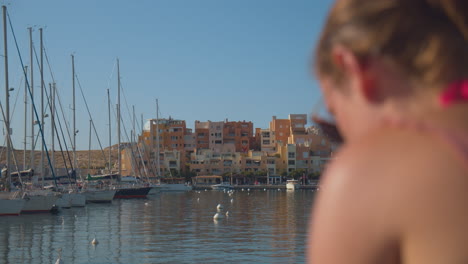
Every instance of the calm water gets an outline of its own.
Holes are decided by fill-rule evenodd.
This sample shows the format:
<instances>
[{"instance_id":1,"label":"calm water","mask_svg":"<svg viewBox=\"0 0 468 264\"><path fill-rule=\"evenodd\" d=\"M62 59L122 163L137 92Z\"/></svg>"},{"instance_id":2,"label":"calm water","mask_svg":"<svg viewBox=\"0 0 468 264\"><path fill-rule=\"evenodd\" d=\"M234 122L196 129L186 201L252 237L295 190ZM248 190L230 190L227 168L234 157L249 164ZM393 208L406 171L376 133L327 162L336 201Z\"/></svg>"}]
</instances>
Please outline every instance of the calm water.
<instances>
[{"instance_id":1,"label":"calm water","mask_svg":"<svg viewBox=\"0 0 468 264\"><path fill-rule=\"evenodd\" d=\"M136 200L114 200L112 204L92 204L82 208L66 209L57 215L25 215L17 217L0 217L0 263L55 263L58 257L57 249L62 248L62 259L65 264L74 263L299 263L305 262L305 243L308 217L315 193L308 190L292 191L278 190L258 191L237 191L231 196L221 191L209 191L178 193L162 193L148 199ZM224 204L224 212L229 211L229 217L218 221L212 220L218 203ZM90 243L96 235L99 244L95 246Z\"/></svg>"}]
</instances>

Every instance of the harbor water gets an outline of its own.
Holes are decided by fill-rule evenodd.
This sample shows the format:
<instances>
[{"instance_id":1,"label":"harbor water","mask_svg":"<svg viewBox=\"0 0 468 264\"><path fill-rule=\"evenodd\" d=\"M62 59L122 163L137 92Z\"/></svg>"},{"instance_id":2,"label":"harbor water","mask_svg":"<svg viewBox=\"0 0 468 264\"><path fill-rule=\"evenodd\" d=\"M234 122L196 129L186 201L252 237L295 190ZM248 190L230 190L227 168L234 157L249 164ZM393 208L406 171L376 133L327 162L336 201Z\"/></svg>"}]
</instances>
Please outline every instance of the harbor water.
<instances>
[{"instance_id":1,"label":"harbor water","mask_svg":"<svg viewBox=\"0 0 468 264\"><path fill-rule=\"evenodd\" d=\"M147 199L125 200L115 200L110 204L90 204L83 208L64 209L57 214L23 215L0 218L0 263L56 263L61 248L61 258L64 264L79 263L304 263L308 221L315 193L310 190L298 190L294 191L276 190L235 191L231 196L223 191L206 191L202 190L176 193L161 193ZM213 220L218 203L224 206L223 219ZM95 237L99 243L96 245L90 243Z\"/></svg>"}]
</instances>

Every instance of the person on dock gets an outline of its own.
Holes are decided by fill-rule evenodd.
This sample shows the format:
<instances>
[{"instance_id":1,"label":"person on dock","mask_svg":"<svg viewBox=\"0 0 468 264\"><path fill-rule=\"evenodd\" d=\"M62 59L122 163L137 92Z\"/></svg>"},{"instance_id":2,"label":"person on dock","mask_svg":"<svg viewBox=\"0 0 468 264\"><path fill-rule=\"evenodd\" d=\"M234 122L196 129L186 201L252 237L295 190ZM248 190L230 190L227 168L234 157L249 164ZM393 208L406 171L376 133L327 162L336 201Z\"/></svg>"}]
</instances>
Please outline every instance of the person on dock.
<instances>
[{"instance_id":1,"label":"person on dock","mask_svg":"<svg viewBox=\"0 0 468 264\"><path fill-rule=\"evenodd\" d=\"M314 264L333 263L468 263L468 208L465 203L468 199L468 0L337 0L331 9L315 53L315 69L328 110L334 119L344 141L334 159L326 169L312 213L308 240L307 261Z\"/></svg>"}]
</instances>

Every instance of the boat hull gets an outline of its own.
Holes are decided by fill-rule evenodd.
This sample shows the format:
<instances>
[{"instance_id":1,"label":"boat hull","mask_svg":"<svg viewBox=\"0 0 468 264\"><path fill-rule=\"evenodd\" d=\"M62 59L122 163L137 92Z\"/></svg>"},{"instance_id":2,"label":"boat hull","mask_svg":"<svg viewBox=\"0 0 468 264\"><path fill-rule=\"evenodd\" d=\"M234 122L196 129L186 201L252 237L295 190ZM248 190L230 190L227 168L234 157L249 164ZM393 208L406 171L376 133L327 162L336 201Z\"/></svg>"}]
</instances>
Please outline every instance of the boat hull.
<instances>
[{"instance_id":1,"label":"boat hull","mask_svg":"<svg viewBox=\"0 0 468 264\"><path fill-rule=\"evenodd\" d=\"M297 183L287 183L286 185L286 189L289 190L298 190L300 187L301 186Z\"/></svg>"},{"instance_id":2,"label":"boat hull","mask_svg":"<svg viewBox=\"0 0 468 264\"><path fill-rule=\"evenodd\" d=\"M149 191L148 195L155 195L160 193L161 191L161 187L159 186L152 186L151 190Z\"/></svg>"},{"instance_id":3,"label":"boat hull","mask_svg":"<svg viewBox=\"0 0 468 264\"><path fill-rule=\"evenodd\" d=\"M0 216L16 216L20 214L24 206L26 201L23 199L0 199Z\"/></svg>"},{"instance_id":4,"label":"boat hull","mask_svg":"<svg viewBox=\"0 0 468 264\"><path fill-rule=\"evenodd\" d=\"M116 191L117 190L88 190L82 193L86 196L86 202L89 203L111 203L114 198Z\"/></svg>"},{"instance_id":5,"label":"boat hull","mask_svg":"<svg viewBox=\"0 0 468 264\"><path fill-rule=\"evenodd\" d=\"M25 204L21 212L21 213L25 214L44 213L49 213L52 209L56 202L58 198L57 196L51 193L49 194L45 194L27 195L25 198Z\"/></svg>"},{"instance_id":6,"label":"boat hull","mask_svg":"<svg viewBox=\"0 0 468 264\"><path fill-rule=\"evenodd\" d=\"M114 199L127 199L142 198L146 198L149 192L152 188L153 187L132 187L130 188L124 188L118 189L114 196Z\"/></svg>"},{"instance_id":7,"label":"boat hull","mask_svg":"<svg viewBox=\"0 0 468 264\"><path fill-rule=\"evenodd\" d=\"M69 194L67 193L63 194L62 195L60 198L56 200L55 205L59 207L60 208L71 208L71 198Z\"/></svg>"},{"instance_id":8,"label":"boat hull","mask_svg":"<svg viewBox=\"0 0 468 264\"><path fill-rule=\"evenodd\" d=\"M74 207L84 207L86 204L86 196L84 194L80 193L70 193L71 201L71 206Z\"/></svg>"}]
</instances>

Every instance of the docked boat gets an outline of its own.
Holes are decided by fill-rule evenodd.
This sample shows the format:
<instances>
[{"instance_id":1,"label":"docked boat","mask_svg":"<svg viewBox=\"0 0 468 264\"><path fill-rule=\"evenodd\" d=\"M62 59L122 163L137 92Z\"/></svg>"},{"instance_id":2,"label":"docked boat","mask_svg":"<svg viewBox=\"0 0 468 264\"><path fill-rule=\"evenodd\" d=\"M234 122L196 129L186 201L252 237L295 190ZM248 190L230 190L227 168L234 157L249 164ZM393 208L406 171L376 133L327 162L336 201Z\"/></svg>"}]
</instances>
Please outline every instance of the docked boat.
<instances>
[{"instance_id":1,"label":"docked boat","mask_svg":"<svg viewBox=\"0 0 468 264\"><path fill-rule=\"evenodd\" d=\"M222 183L214 185L211 186L212 190L229 190L233 189L233 187L230 183L226 182L222 182Z\"/></svg>"},{"instance_id":2,"label":"docked boat","mask_svg":"<svg viewBox=\"0 0 468 264\"><path fill-rule=\"evenodd\" d=\"M117 190L114 196L114 199L123 199L142 198L146 198L152 187L145 187L129 186L125 186L123 187L117 188Z\"/></svg>"},{"instance_id":3,"label":"docked boat","mask_svg":"<svg viewBox=\"0 0 468 264\"><path fill-rule=\"evenodd\" d=\"M116 190L104 190L92 189L88 189L82 192L85 195L86 199L86 203L111 203L116 193Z\"/></svg>"},{"instance_id":4,"label":"docked boat","mask_svg":"<svg viewBox=\"0 0 468 264\"><path fill-rule=\"evenodd\" d=\"M73 193L69 193L69 194L71 198L71 206L74 207L84 207L86 204L86 197L83 193L77 192L71 192Z\"/></svg>"},{"instance_id":5,"label":"docked boat","mask_svg":"<svg viewBox=\"0 0 468 264\"><path fill-rule=\"evenodd\" d=\"M0 216L8 216L19 215L24 206L26 201L22 198L19 196L21 196L19 191L15 192L1 192L0 195Z\"/></svg>"},{"instance_id":6,"label":"docked boat","mask_svg":"<svg viewBox=\"0 0 468 264\"><path fill-rule=\"evenodd\" d=\"M296 190L300 188L300 183L296 180L287 180L286 187L287 190Z\"/></svg>"},{"instance_id":7,"label":"docked boat","mask_svg":"<svg viewBox=\"0 0 468 264\"><path fill-rule=\"evenodd\" d=\"M55 205L60 208L67 208L65 209L71 208L71 197L67 194L62 194L61 197L56 200Z\"/></svg>"},{"instance_id":8,"label":"docked boat","mask_svg":"<svg viewBox=\"0 0 468 264\"><path fill-rule=\"evenodd\" d=\"M51 190L31 190L25 192L23 196L25 203L24 207L22 208L21 213L25 214L42 213L47 213L51 211L53 207L56 203L57 199L59 199L59 195Z\"/></svg>"},{"instance_id":9,"label":"docked boat","mask_svg":"<svg viewBox=\"0 0 468 264\"><path fill-rule=\"evenodd\" d=\"M150 185L151 189L148 194L149 195L155 195L160 193L161 192L163 187L162 187L159 185Z\"/></svg>"},{"instance_id":10,"label":"docked boat","mask_svg":"<svg viewBox=\"0 0 468 264\"><path fill-rule=\"evenodd\" d=\"M25 200L20 198L12 199L8 199L0 198L0 216L8 216L19 215L26 201Z\"/></svg>"}]
</instances>

